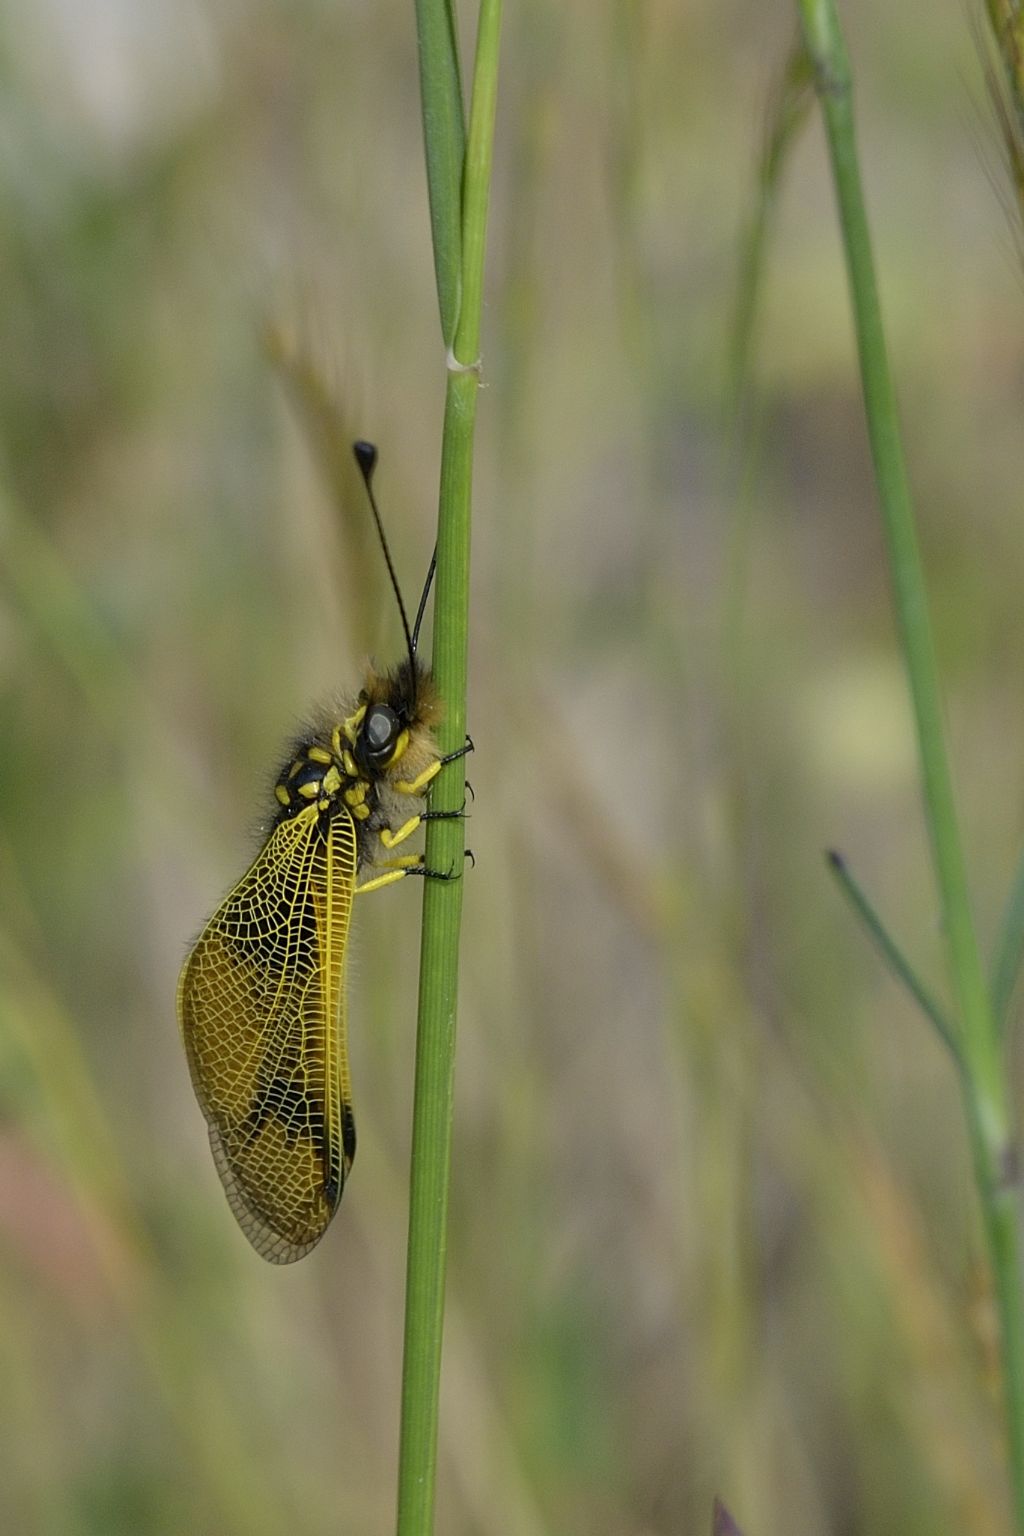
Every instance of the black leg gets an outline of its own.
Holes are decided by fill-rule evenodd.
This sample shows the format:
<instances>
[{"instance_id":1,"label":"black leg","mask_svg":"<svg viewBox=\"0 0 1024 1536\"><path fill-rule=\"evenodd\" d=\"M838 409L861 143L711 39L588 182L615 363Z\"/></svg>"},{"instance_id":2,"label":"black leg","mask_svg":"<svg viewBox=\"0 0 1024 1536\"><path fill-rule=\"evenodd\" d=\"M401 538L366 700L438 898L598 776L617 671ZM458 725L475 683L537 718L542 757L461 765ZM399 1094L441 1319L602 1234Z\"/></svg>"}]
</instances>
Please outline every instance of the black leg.
<instances>
[{"instance_id":1,"label":"black leg","mask_svg":"<svg viewBox=\"0 0 1024 1536\"><path fill-rule=\"evenodd\" d=\"M423 864L413 866L405 872L409 875L417 875L426 878L444 881L450 881L462 878L462 871L457 872L452 868L445 872L429 869ZM463 856L471 861L471 867L475 867L475 857L470 849L466 849Z\"/></svg>"},{"instance_id":2,"label":"black leg","mask_svg":"<svg viewBox=\"0 0 1024 1536\"><path fill-rule=\"evenodd\" d=\"M460 748L440 758L440 763L442 767L467 755L475 750L474 744L471 737L467 733L465 744Z\"/></svg>"},{"instance_id":3,"label":"black leg","mask_svg":"<svg viewBox=\"0 0 1024 1536\"><path fill-rule=\"evenodd\" d=\"M467 815L465 807L466 803L464 799L461 809L441 811L429 810L421 814L421 820L446 820L465 819Z\"/></svg>"}]
</instances>

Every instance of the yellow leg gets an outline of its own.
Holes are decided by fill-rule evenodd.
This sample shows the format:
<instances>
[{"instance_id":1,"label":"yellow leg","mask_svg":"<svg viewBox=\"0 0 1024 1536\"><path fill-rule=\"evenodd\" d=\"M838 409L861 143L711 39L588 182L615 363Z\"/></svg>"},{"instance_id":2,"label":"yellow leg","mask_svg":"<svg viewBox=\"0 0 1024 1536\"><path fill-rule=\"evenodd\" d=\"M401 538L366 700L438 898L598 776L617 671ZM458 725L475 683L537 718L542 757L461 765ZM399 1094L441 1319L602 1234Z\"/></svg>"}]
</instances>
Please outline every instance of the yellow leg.
<instances>
[{"instance_id":1,"label":"yellow leg","mask_svg":"<svg viewBox=\"0 0 1024 1536\"><path fill-rule=\"evenodd\" d=\"M385 862L386 864L375 866L387 871L355 887L354 894L362 894L385 887L406 877L412 868L421 865L421 855L408 855Z\"/></svg>"},{"instance_id":2,"label":"yellow leg","mask_svg":"<svg viewBox=\"0 0 1024 1536\"><path fill-rule=\"evenodd\" d=\"M421 795L426 787L434 778L440 770L442 764L439 760L432 763L411 781L395 781L391 787L402 794L413 795Z\"/></svg>"},{"instance_id":3,"label":"yellow leg","mask_svg":"<svg viewBox=\"0 0 1024 1536\"><path fill-rule=\"evenodd\" d=\"M381 829L379 835L382 845L389 850L404 841L418 829L422 822L422 817L418 815L408 819L396 832L387 827Z\"/></svg>"}]
</instances>

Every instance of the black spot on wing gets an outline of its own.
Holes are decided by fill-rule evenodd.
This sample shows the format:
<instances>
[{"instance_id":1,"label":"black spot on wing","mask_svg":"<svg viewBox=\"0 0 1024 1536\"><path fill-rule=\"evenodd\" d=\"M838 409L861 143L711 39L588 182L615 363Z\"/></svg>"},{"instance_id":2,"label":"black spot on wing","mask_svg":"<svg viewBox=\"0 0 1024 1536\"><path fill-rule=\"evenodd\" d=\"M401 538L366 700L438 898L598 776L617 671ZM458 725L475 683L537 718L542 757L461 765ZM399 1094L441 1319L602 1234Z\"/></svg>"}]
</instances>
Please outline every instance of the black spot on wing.
<instances>
[{"instance_id":1,"label":"black spot on wing","mask_svg":"<svg viewBox=\"0 0 1024 1536\"><path fill-rule=\"evenodd\" d=\"M288 1074L279 1069L274 1078L258 1088L243 1130L255 1135L273 1118L283 1127L287 1143L292 1144L301 1137L311 1142L322 1158L325 1150L324 1104L319 1094L310 1091L304 1075L298 1070Z\"/></svg>"},{"instance_id":2,"label":"black spot on wing","mask_svg":"<svg viewBox=\"0 0 1024 1536\"><path fill-rule=\"evenodd\" d=\"M349 1166L354 1159L356 1148L356 1132L353 1112L350 1104L346 1102L341 1106L342 1136L346 1162Z\"/></svg>"}]
</instances>

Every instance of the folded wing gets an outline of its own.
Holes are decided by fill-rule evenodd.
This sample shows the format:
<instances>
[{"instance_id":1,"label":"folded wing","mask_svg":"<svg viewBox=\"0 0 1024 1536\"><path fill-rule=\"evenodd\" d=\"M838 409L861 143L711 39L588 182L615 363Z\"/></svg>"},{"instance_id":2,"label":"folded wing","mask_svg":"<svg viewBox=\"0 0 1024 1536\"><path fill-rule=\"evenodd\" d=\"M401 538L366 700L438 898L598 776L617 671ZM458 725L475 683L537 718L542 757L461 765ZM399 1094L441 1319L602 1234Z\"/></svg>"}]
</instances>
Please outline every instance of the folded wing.
<instances>
[{"instance_id":1,"label":"folded wing","mask_svg":"<svg viewBox=\"0 0 1024 1536\"><path fill-rule=\"evenodd\" d=\"M348 1069L344 985L345 957L355 880L356 844L353 821L343 805L328 820L311 805L276 827L250 869L213 915L192 950L179 983L179 1015L195 1091L208 1122L214 1158L230 1204L247 1238L264 1258L281 1264L300 1258L318 1242L335 1212L355 1149Z\"/></svg>"}]
</instances>

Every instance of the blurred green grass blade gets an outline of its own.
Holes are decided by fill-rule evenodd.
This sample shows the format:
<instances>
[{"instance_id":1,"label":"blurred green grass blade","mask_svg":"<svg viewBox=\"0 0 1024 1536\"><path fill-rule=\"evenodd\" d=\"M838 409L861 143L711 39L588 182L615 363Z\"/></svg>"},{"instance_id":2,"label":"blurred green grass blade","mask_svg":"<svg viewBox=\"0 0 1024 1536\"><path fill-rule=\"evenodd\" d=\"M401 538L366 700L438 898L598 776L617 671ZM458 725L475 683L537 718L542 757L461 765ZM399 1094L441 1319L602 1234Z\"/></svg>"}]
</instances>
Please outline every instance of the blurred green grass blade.
<instances>
[{"instance_id":1,"label":"blurred green grass blade","mask_svg":"<svg viewBox=\"0 0 1024 1536\"><path fill-rule=\"evenodd\" d=\"M749 386L753 357L753 343L762 292L767 244L790 151L808 118L813 99L813 75L808 53L799 39L786 61L769 98L758 168L754 205L741 244L729 348L727 420L735 429Z\"/></svg>"},{"instance_id":2,"label":"blurred green grass blade","mask_svg":"<svg viewBox=\"0 0 1024 1536\"><path fill-rule=\"evenodd\" d=\"M47 535L0 481L0 566L3 580L33 628L74 681L91 708L116 739L123 739L126 719L147 720L153 711L111 628L90 601L76 577Z\"/></svg>"},{"instance_id":3,"label":"blurred green grass blade","mask_svg":"<svg viewBox=\"0 0 1024 1536\"><path fill-rule=\"evenodd\" d=\"M863 922L883 958L898 980L902 982L924 1012L951 1053L960 1070L962 1063L954 1030L944 1012L917 975L897 945L864 891L852 874L843 856L835 850L829 850L826 856L829 867L843 893Z\"/></svg>"},{"instance_id":4,"label":"blurred green grass blade","mask_svg":"<svg viewBox=\"0 0 1024 1536\"><path fill-rule=\"evenodd\" d=\"M963 1067L960 1077L999 1315L1007 1437L1016 1528L1024 1536L1024 1300L1014 1162L1014 1128L1004 1054L976 934L946 746L937 668L925 584L879 298L854 128L851 68L834 0L797 0L824 121L850 290L866 418L888 554L894 604L913 706L926 820L939 892L950 977L957 1004L957 1039Z\"/></svg>"},{"instance_id":5,"label":"blurred green grass blade","mask_svg":"<svg viewBox=\"0 0 1024 1536\"><path fill-rule=\"evenodd\" d=\"M1001 1059L991 1022L988 992L969 903L966 872L946 750L936 661L925 585L879 298L855 141L849 64L833 0L800 0L808 49L814 60L819 94L826 125L852 303L867 424L892 577L894 601L914 711L927 822L944 917L950 967L957 999L964 1058L969 1060L979 1089L990 1102L992 1120L1006 1120L1005 1089Z\"/></svg>"},{"instance_id":6,"label":"blurred green grass blade","mask_svg":"<svg viewBox=\"0 0 1024 1536\"><path fill-rule=\"evenodd\" d=\"M1002 65L1009 95L1008 105L1016 121L1015 141L1008 146L1010 168L1013 173L1018 194L1024 192L1024 161L1020 158L1021 136L1024 131L1024 19L1019 0L985 0L985 8Z\"/></svg>"},{"instance_id":7,"label":"blurred green grass blade","mask_svg":"<svg viewBox=\"0 0 1024 1536\"><path fill-rule=\"evenodd\" d=\"M725 457L724 478L730 505L726 550L725 578L722 584L721 633L735 685L741 688L744 659L744 624L747 616L751 550L755 521L756 483L764 449L766 414L763 401L755 396L752 386L757 325L763 293L767 251L789 153L809 115L813 101L812 72L806 49L798 38L774 85L767 106L751 212L740 242L736 284L728 342L723 446Z\"/></svg>"},{"instance_id":8,"label":"blurred green grass blade","mask_svg":"<svg viewBox=\"0 0 1024 1536\"><path fill-rule=\"evenodd\" d=\"M374 621L381 607L381 561L374 525L366 515L361 484L354 465L352 443L361 436L358 420L339 387L328 377L328 365L318 357L312 331L300 332L275 322L265 326L263 338L269 357L277 370L321 472L341 530L349 579L345 606L346 624L354 651L358 652L374 629Z\"/></svg>"},{"instance_id":9,"label":"blurred green grass blade","mask_svg":"<svg viewBox=\"0 0 1024 1536\"><path fill-rule=\"evenodd\" d=\"M116 1138L73 1020L45 978L8 931L0 927L0 1030L21 1056L39 1090L47 1154L68 1183L86 1218L104 1279L175 1426L191 1477L216 1508L224 1531L255 1536L272 1536L281 1529L283 1504L253 1448L250 1433L211 1361L184 1302L166 1281L164 1268L150 1241L130 1182L132 1158ZM8 912L16 899L8 867L2 890Z\"/></svg>"},{"instance_id":10,"label":"blurred green grass blade","mask_svg":"<svg viewBox=\"0 0 1024 1536\"><path fill-rule=\"evenodd\" d=\"M462 254L463 232L462 204L466 138L457 31L453 0L415 0L423 124L433 248L442 333L447 346L453 345L462 299Z\"/></svg>"},{"instance_id":11,"label":"blurred green grass blade","mask_svg":"<svg viewBox=\"0 0 1024 1536\"><path fill-rule=\"evenodd\" d=\"M984 0L984 5L970 5L967 17L991 110L992 123L1001 144L998 162L988 165L988 134L979 144L988 176L1009 224L1018 263L1024 267L1024 21L1018 0ZM987 12L987 29L982 13Z\"/></svg>"},{"instance_id":12,"label":"blurred green grass blade","mask_svg":"<svg viewBox=\"0 0 1024 1536\"><path fill-rule=\"evenodd\" d=\"M1006 1030L1010 1006L1024 955L1024 856L1022 854L1005 908L994 953L991 984L993 1013L998 1027Z\"/></svg>"}]
</instances>

